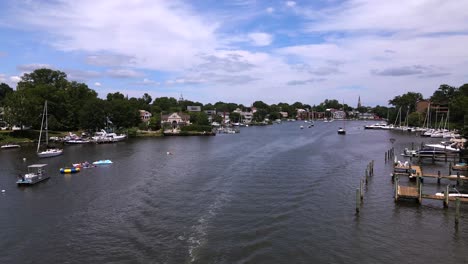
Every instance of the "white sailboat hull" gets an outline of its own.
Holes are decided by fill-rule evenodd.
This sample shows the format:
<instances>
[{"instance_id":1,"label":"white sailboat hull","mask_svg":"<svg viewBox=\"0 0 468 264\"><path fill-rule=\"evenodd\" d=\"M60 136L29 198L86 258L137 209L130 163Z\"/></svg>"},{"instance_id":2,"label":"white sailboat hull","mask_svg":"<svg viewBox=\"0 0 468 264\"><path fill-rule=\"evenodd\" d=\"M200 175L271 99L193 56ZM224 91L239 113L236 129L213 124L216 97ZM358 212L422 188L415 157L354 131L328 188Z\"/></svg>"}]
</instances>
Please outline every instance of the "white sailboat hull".
<instances>
[{"instance_id":1,"label":"white sailboat hull","mask_svg":"<svg viewBox=\"0 0 468 264\"><path fill-rule=\"evenodd\" d=\"M38 157L40 158L44 158L58 156L64 153L62 149L47 149L47 150L40 152L37 153Z\"/></svg>"}]
</instances>

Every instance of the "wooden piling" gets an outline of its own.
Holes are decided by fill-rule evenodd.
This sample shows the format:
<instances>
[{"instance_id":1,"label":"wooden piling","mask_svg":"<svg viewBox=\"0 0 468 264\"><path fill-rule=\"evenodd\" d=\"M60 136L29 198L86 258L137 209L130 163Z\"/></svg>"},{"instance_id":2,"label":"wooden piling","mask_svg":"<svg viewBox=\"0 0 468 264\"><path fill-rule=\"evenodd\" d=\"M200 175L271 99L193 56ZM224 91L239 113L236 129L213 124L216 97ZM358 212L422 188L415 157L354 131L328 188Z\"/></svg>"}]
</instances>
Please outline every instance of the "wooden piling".
<instances>
[{"instance_id":1,"label":"wooden piling","mask_svg":"<svg viewBox=\"0 0 468 264\"><path fill-rule=\"evenodd\" d=\"M452 171L452 163L450 160L449 165L449 175L451 175Z\"/></svg>"},{"instance_id":2,"label":"wooden piling","mask_svg":"<svg viewBox=\"0 0 468 264\"><path fill-rule=\"evenodd\" d=\"M360 199L363 200L363 186L364 184L362 179L360 182Z\"/></svg>"},{"instance_id":3,"label":"wooden piling","mask_svg":"<svg viewBox=\"0 0 468 264\"><path fill-rule=\"evenodd\" d=\"M456 201L456 207L455 220L455 224L458 225L460 216L460 200L457 196Z\"/></svg>"},{"instance_id":4,"label":"wooden piling","mask_svg":"<svg viewBox=\"0 0 468 264\"><path fill-rule=\"evenodd\" d=\"M446 188L444 195L444 208L448 208L449 204L449 185L447 185Z\"/></svg>"},{"instance_id":5,"label":"wooden piling","mask_svg":"<svg viewBox=\"0 0 468 264\"><path fill-rule=\"evenodd\" d=\"M396 174L394 177L394 199L396 203L398 200L398 177Z\"/></svg>"},{"instance_id":6,"label":"wooden piling","mask_svg":"<svg viewBox=\"0 0 468 264\"><path fill-rule=\"evenodd\" d=\"M359 188L357 189L356 190L356 213L359 213L360 209L360 203L361 201L360 196L360 192Z\"/></svg>"},{"instance_id":7,"label":"wooden piling","mask_svg":"<svg viewBox=\"0 0 468 264\"><path fill-rule=\"evenodd\" d=\"M438 172L437 183L440 184L441 174L440 169Z\"/></svg>"},{"instance_id":8,"label":"wooden piling","mask_svg":"<svg viewBox=\"0 0 468 264\"><path fill-rule=\"evenodd\" d=\"M421 181L419 185L418 198L418 203L421 204L422 204L422 183ZM418 177L419 181L420 180L422 179Z\"/></svg>"},{"instance_id":9,"label":"wooden piling","mask_svg":"<svg viewBox=\"0 0 468 264\"><path fill-rule=\"evenodd\" d=\"M460 172L457 172L457 184L456 182L457 186L460 185L460 181L461 183L460 178Z\"/></svg>"}]
</instances>

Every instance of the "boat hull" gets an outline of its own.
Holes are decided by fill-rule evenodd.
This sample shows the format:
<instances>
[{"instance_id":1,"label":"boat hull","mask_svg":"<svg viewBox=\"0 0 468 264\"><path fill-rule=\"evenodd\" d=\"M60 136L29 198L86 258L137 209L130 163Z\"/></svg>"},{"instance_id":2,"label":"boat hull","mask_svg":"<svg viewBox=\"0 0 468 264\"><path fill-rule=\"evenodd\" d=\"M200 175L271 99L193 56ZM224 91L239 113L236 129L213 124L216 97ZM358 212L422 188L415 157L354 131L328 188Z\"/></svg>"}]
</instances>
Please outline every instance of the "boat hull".
<instances>
[{"instance_id":1,"label":"boat hull","mask_svg":"<svg viewBox=\"0 0 468 264\"><path fill-rule=\"evenodd\" d=\"M59 150L49 150L41 152L38 152L37 154L39 158L45 158L58 156L64 153L63 152L61 149L57 149Z\"/></svg>"}]
</instances>

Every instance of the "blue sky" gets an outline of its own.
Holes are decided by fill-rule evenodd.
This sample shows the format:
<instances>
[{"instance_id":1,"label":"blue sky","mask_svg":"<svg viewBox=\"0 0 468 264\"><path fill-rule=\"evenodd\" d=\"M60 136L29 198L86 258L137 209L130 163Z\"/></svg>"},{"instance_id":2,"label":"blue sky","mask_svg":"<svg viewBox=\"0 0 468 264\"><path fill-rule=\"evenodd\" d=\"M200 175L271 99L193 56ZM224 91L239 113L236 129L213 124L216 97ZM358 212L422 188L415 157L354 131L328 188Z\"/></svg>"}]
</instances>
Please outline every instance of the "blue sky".
<instances>
[{"instance_id":1,"label":"blue sky","mask_svg":"<svg viewBox=\"0 0 468 264\"><path fill-rule=\"evenodd\" d=\"M403 1L354 0L344 1L325 0L311 1L256 1L252 0L216 1L93 0L74 1L68 0L33 1L24 0L11 1L0 1L0 82L5 82L14 87L23 74L44 66L66 72L70 79L84 82L103 97L108 93L119 91L130 96L140 97L147 92L153 97L170 96L178 98L181 93L187 99L204 103L220 101L234 102L249 105L256 100L262 100L270 104L280 102L317 104L328 98L355 105L359 95L365 105L386 105L388 99L411 90L429 97L440 84L459 86L468 82L468 11L468 1L411 0Z\"/></svg>"}]
</instances>

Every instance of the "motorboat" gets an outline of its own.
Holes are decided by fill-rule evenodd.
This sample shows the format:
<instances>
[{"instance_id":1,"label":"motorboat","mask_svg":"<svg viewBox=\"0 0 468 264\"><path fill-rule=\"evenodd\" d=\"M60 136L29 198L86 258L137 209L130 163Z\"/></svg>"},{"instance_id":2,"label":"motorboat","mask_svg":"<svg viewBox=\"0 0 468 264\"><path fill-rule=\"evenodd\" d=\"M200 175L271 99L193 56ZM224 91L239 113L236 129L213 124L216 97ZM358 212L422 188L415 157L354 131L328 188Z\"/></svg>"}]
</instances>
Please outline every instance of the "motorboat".
<instances>
[{"instance_id":1,"label":"motorboat","mask_svg":"<svg viewBox=\"0 0 468 264\"><path fill-rule=\"evenodd\" d=\"M107 133L103 128L100 132L96 132L95 136L91 138L97 143L111 143L121 141L126 139L127 137L126 135L122 134L118 135L115 133Z\"/></svg>"},{"instance_id":2,"label":"motorboat","mask_svg":"<svg viewBox=\"0 0 468 264\"><path fill-rule=\"evenodd\" d=\"M68 144L86 144L91 142L90 140L86 140L81 138L76 138L78 139L74 139L66 140L65 143Z\"/></svg>"},{"instance_id":3,"label":"motorboat","mask_svg":"<svg viewBox=\"0 0 468 264\"><path fill-rule=\"evenodd\" d=\"M92 163L94 165L106 165L114 163L110 160L99 160Z\"/></svg>"},{"instance_id":4,"label":"motorboat","mask_svg":"<svg viewBox=\"0 0 468 264\"><path fill-rule=\"evenodd\" d=\"M457 146L457 143L452 143L442 142L444 143L436 144L430 144L424 145L427 147L439 150L442 150L448 152L458 152L461 150L455 146Z\"/></svg>"},{"instance_id":5,"label":"motorboat","mask_svg":"<svg viewBox=\"0 0 468 264\"><path fill-rule=\"evenodd\" d=\"M0 146L1 149L9 149L16 148L20 148L20 145L14 144L8 144Z\"/></svg>"},{"instance_id":6,"label":"motorboat","mask_svg":"<svg viewBox=\"0 0 468 264\"><path fill-rule=\"evenodd\" d=\"M33 164L28 166L28 173L25 174L20 176L16 183L19 185L32 185L47 179L51 177L46 173L45 168L48 164Z\"/></svg>"},{"instance_id":7,"label":"motorboat","mask_svg":"<svg viewBox=\"0 0 468 264\"><path fill-rule=\"evenodd\" d=\"M346 133L345 129L341 128L339 128L337 132L337 133L341 135L345 135Z\"/></svg>"},{"instance_id":8,"label":"motorboat","mask_svg":"<svg viewBox=\"0 0 468 264\"><path fill-rule=\"evenodd\" d=\"M417 154L417 150L411 150L407 148L405 148L402 154L403 156L410 157L415 157Z\"/></svg>"}]
</instances>

